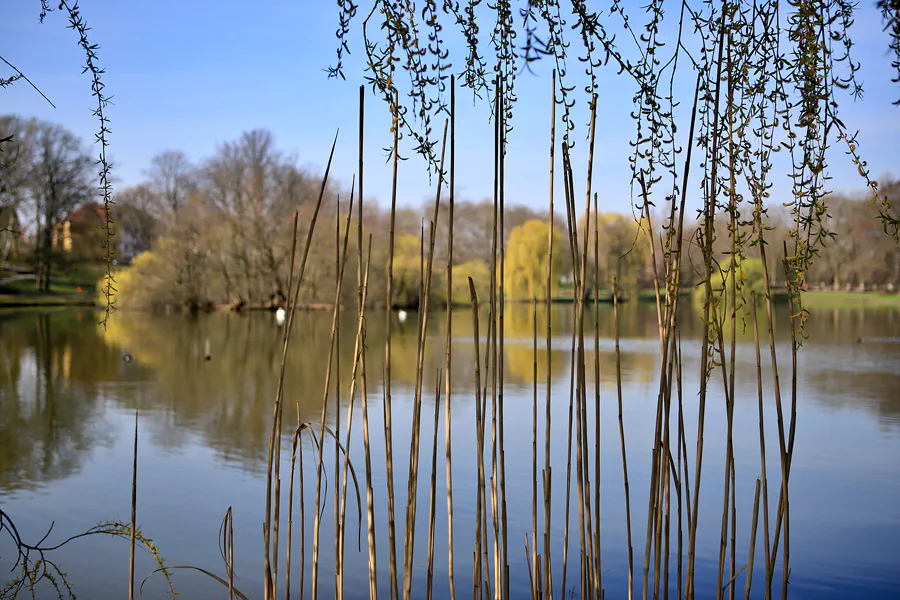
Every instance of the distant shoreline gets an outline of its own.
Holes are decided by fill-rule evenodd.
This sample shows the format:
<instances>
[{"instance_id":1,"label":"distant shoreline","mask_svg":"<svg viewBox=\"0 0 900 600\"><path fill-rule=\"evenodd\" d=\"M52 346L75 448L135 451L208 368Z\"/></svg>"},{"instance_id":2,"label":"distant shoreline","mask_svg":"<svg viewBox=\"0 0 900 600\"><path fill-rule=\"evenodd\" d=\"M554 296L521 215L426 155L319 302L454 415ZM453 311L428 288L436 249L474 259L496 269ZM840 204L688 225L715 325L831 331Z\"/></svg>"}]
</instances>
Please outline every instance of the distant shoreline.
<instances>
[{"instance_id":1,"label":"distant shoreline","mask_svg":"<svg viewBox=\"0 0 900 600\"><path fill-rule=\"evenodd\" d=\"M877 291L811 291L803 293L804 303L814 308L847 306L888 307L900 307L900 294ZM61 294L57 293L43 294L28 293L30 294L0 294L0 308L81 307L103 307L96 303L92 294ZM209 312L241 312L267 310L272 309L265 306L248 306L239 311L233 309L228 305L216 305ZM333 306L324 302L299 306L297 310L309 312L331 310ZM637 302L643 303L654 302L655 298L652 290L644 290L637 296ZM555 296L549 300L551 304L573 304L576 300L571 296ZM532 300L524 298L507 298L506 302L512 304L531 304ZM611 294L600 294L597 301L602 304L612 304L613 300ZM776 302L786 301L786 294L778 291L773 298ZM465 308L471 305L467 302L452 302L454 308ZM394 310L416 310L415 307L394 306ZM620 298L620 302L626 303L635 301L627 296ZM537 298L537 304L547 304L544 298ZM586 302L593 303L592 297Z\"/></svg>"}]
</instances>

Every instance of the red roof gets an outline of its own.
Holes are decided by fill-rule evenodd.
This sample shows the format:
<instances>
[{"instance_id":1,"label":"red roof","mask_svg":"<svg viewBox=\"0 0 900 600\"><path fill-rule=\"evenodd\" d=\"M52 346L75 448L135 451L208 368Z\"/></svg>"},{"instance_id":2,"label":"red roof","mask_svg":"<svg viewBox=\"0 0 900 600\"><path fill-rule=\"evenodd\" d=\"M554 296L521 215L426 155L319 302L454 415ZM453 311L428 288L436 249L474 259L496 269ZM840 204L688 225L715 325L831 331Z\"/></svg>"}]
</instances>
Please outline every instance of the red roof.
<instances>
[{"instance_id":1,"label":"red roof","mask_svg":"<svg viewBox=\"0 0 900 600\"><path fill-rule=\"evenodd\" d=\"M105 220L105 210L102 204L94 202L90 202L73 211L67 216L67 220L73 224L80 224L90 220Z\"/></svg>"}]
</instances>

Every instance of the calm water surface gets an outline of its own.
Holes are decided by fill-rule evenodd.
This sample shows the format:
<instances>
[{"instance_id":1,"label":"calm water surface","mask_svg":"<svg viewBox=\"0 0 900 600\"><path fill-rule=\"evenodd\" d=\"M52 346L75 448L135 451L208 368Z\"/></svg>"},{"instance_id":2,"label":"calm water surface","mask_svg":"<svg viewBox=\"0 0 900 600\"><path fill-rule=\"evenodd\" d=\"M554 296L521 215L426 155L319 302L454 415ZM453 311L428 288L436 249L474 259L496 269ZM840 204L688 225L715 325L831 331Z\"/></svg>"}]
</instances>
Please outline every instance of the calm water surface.
<instances>
[{"instance_id":1,"label":"calm water surface","mask_svg":"<svg viewBox=\"0 0 900 600\"><path fill-rule=\"evenodd\" d=\"M237 586L252 597L261 597L266 454L282 335L271 314L155 317L130 313L117 313L104 333L90 311L0 313L0 507L11 515L25 540L38 541L55 520L49 541L58 541L104 520L129 520L133 411L140 409L138 522L171 564L191 564L225 575L218 545L219 524L228 507L234 507ZM813 311L799 361L797 434L791 481L791 598L899 598L900 582L900 310L843 308ZM511 591L514 599L529 595L524 543L531 530L533 361L531 308L510 304L506 314L505 380L507 481ZM659 363L655 306L626 304L621 310L623 399L632 497L636 574L641 570ZM452 424L456 579L460 599L470 591L476 491L472 312L454 311ZM608 598L625 597L627 585L624 499L618 430L612 309L601 306L600 323L602 569ZM760 473L755 352L751 333L742 331L738 338L735 419L738 570L746 563L755 482ZM707 409L697 570L699 597L713 595L718 561L726 423L721 378L714 375ZM327 312L298 315L287 371L284 440L287 449L297 417L313 422L320 415L331 318ZM551 356L554 575L557 588L561 568L572 308L554 305ZM81 598L118 598L126 595L128 564L127 541L90 537L73 543L55 554ZM368 371L380 590L386 596L388 577L382 388L385 326L379 310L371 312L367 325ZM398 518L405 503L416 348L414 319L393 323L393 439ZM350 452L359 475L364 508L360 552L354 499L348 509L346 597L367 598L364 461L358 400ZM413 597L424 596L433 403L433 391L424 400ZM687 315L682 325L685 418L692 480L696 430L701 323ZM441 407L435 566L436 598L447 598L446 520L443 414ZM333 597L333 485L325 495L320 578L320 597ZM432 390L444 358L445 321L442 313L429 322L425 390ZM346 426L355 316L348 314L341 322L342 432ZM768 354L763 348L770 482L778 476L777 433ZM180 570L173 579L186 598L223 597L222 588L202 575ZM786 314L780 313L776 335L784 393L789 397L790 361ZM543 400L546 388L544 307L539 307L538 394L543 432ZM306 506L314 504L314 452L306 441ZM11 577L11 548L5 536L0 542L0 581ZM570 585L577 582L577 527L570 531ZM753 597L762 597L762 541L758 541ZM164 584L157 574L146 583L145 598L164 598ZM138 555L138 578L153 571L152 558ZM311 561L311 509L307 514L307 570ZM327 446L328 479L333 478L333 446ZM773 515L778 493L769 491ZM212 359L203 359L208 338Z\"/></svg>"}]
</instances>

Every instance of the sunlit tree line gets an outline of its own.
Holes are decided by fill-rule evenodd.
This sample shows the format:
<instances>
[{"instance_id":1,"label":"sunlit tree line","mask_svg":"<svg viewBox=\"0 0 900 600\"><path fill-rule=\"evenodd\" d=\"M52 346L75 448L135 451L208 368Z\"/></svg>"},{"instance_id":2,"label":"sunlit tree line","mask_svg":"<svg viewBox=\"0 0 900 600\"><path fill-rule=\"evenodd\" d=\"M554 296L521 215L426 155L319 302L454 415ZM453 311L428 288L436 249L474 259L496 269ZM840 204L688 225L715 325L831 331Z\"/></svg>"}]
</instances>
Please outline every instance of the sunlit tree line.
<instances>
[{"instance_id":1,"label":"sunlit tree line","mask_svg":"<svg viewBox=\"0 0 900 600\"><path fill-rule=\"evenodd\" d=\"M113 215L112 240L121 269L116 273L117 302L123 307L200 309L213 306L250 307L282 301L287 291L294 213L298 213L298 246L302 248L322 181L321 175L300 168L296 157L277 149L272 133L255 129L219 146L211 157L194 163L181 151L171 150L155 155L144 171L145 182L118 190ZM12 116L0 118L0 129L14 136L0 157L0 204L4 209L6 238L17 227L15 239L26 241L20 253L34 263L39 288L48 289L53 265L69 260L100 261L105 252L102 218L84 228L75 247L65 254L59 246L61 225L75 209L96 202L98 192L91 184L93 164L83 141L60 126ZM883 289L900 284L900 249L882 232L877 210L864 198L833 196L828 218L835 235L817 248L818 256L807 276L810 287ZM652 253L661 266L664 214L649 219L603 211L577 217L577 235L591 238L586 263L586 293L608 294L616 280L624 294L653 287ZM358 197L348 219L351 189L345 184L327 186L299 300L306 305L332 303L346 233L348 258L357 255ZM507 201L504 214L504 294L513 299L546 298L549 215L522 202ZM489 289L492 270L500 277L499 260L491 264L495 203L489 198L478 201L457 200L455 206L452 302L468 302L467 278L471 276L482 293ZM395 216L393 304L412 308L418 304L422 279L422 248L429 238L431 201L403 198ZM366 198L363 204L364 241L373 232L369 302L385 301L390 221L389 211L375 199ZM573 263L581 269L581 258L570 255L565 216L554 214L551 296L570 295ZM432 294L436 302L445 302L449 206L444 199L435 237L435 264ZM703 261L695 234L699 223L685 227L683 281L687 289L700 283ZM784 280L779 249L790 227L787 212L782 220L773 206L770 263L776 286ZM352 306L356 295L356 267L353 259L344 271L343 301ZM730 248L725 235L713 243L722 269L730 263ZM751 246L737 259L758 258L758 252ZM889 181L884 187L887 194L899 186ZM648 233L653 229L656 243L652 249ZM9 218L11 208L16 210L16 223Z\"/></svg>"},{"instance_id":2,"label":"sunlit tree line","mask_svg":"<svg viewBox=\"0 0 900 600\"><path fill-rule=\"evenodd\" d=\"M293 214L298 213L298 256L302 249L321 185L321 175L298 168L296 158L277 149L271 133L256 129L220 146L211 158L193 164L180 152L168 151L156 156L146 172L147 182L121 190L116 198L118 232L127 243L127 254L133 255L131 267L116 274L119 306L200 308L216 306L245 307L271 305L285 300L293 240ZM468 302L467 277L472 277L480 291L489 290L492 271L500 278L499 260L492 263L494 200L456 200L454 207L453 289L448 299L445 282L449 235L447 199L442 201L435 238L435 265L431 291L434 302ZM357 290L358 197L348 217L353 186L328 185L310 249L300 302L309 305L333 303L339 266L346 256L349 263L343 270L342 301L353 306ZM549 217L546 212L508 201L504 213L504 291L508 297L526 300L545 297ZM422 251L430 236L431 200L402 199L395 216L393 305L417 307L422 287ZM602 287L608 287L614 275L635 285L650 285L649 248L631 216L600 214ZM363 240L373 233L368 299L371 303L384 303L389 252L390 212L375 199L363 199ZM573 262L566 250L564 216L554 215L552 294L565 294Z\"/></svg>"}]
</instances>

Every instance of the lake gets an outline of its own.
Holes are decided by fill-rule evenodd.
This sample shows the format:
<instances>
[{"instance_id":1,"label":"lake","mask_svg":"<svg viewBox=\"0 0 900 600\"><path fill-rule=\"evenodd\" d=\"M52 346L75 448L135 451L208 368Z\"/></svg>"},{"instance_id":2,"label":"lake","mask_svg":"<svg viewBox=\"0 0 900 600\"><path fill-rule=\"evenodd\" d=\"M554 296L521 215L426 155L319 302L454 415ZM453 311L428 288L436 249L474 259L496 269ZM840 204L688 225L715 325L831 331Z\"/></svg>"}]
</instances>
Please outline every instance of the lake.
<instances>
[{"instance_id":1,"label":"lake","mask_svg":"<svg viewBox=\"0 0 900 600\"><path fill-rule=\"evenodd\" d=\"M253 598L262 598L266 460L284 334L271 313L155 316L124 312L115 314L104 332L92 310L67 310L0 313L0 506L14 521L23 540L37 543L55 522L47 542L58 542L105 520L130 520L134 413L140 411L137 522L171 565L194 565L224 576L218 533L227 508L233 507L236 586ZM900 309L847 307L812 310L798 364L798 418L790 487L791 598L900 598ZM511 303L506 306L504 368L506 476L511 598L530 596L525 541L531 535L532 413L535 389L531 306ZM631 491L636 597L640 597L651 456L658 390L659 352L655 305L631 303L620 308L622 397ZM625 598L627 587L626 529L619 434L613 313L610 305L600 305L600 381L594 381L593 317L586 318L588 422L593 423L594 384L600 385L600 432L589 434L589 455L599 442L601 461L601 565L606 598ZM452 419L455 577L458 598L471 597L476 478L474 366L471 310L453 310ZM319 422L331 327L330 312L298 312L286 370L282 452L283 488L287 487L291 439L298 420ZM760 465L755 347L750 326L738 333L734 410L738 572L747 561L754 492ZM696 567L698 597L712 597L717 580L727 415L718 368L711 378L707 406ZM564 516L572 306L553 304L551 358L553 504L552 553L555 593L559 597ZM416 313L405 322L393 317L392 407L395 487L397 496L398 560L402 568L402 534L416 370ZM382 380L385 328L383 310L372 309L365 323L379 593L387 599L388 581ZM127 594L128 540L97 536L76 540L47 556L59 562L80 598L120 598ZM439 310L429 318L424 374L413 597L424 597L435 385L445 358L445 315ZM363 509L359 551L355 492L348 493L345 575L345 597L368 598L364 463L361 416L356 398L350 453L359 481ZM693 484L702 326L686 309L681 317L686 441ZM447 518L442 397L436 479L435 598L447 598ZM770 513L773 524L780 478L775 411L767 346L762 347ZM324 491L319 586L320 598L334 597L333 486ZM341 389L341 432L346 426L357 317L348 311L340 320L339 342ZM228 597L221 585L194 571L175 571L172 581L185 598ZM538 306L539 469L543 464L544 399L546 388L546 307ZM308 597L316 453L304 435L307 593ZM790 339L786 309L778 307L776 335L783 393L790 398ZM578 533L573 482L567 590L578 586ZM0 539L0 581L10 579L14 553L5 531ZM752 597L763 597L762 531L758 535ZM144 598L165 598L165 582L158 573L147 581ZM138 582L155 569L152 556L140 551L136 568ZM325 466L329 482L333 481L334 445L326 441ZM775 571L775 589L780 597L780 570ZM742 597L745 572L735 582ZM675 579L673 513L672 588ZM55 597L44 584L41 597Z\"/></svg>"}]
</instances>

